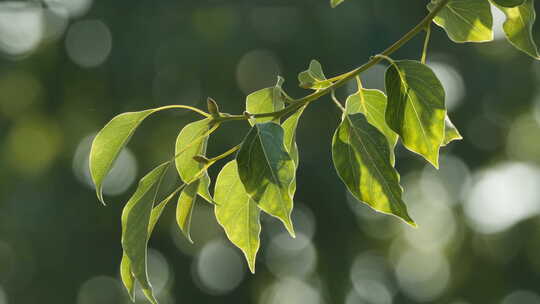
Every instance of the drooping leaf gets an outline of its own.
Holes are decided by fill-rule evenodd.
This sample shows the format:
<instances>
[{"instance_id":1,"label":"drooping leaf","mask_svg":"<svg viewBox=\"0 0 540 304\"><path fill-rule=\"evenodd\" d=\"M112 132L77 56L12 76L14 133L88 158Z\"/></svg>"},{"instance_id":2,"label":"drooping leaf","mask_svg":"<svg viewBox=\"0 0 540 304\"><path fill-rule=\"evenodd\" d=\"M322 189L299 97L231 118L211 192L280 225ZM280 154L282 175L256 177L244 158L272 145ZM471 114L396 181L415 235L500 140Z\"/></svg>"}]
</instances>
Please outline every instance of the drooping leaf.
<instances>
[{"instance_id":1,"label":"drooping leaf","mask_svg":"<svg viewBox=\"0 0 540 304\"><path fill-rule=\"evenodd\" d=\"M153 113L160 110L158 108L137 112L129 112L121 114L115 117L101 129L94 139L92 145L89 158L89 164L91 176L96 188L96 193L99 200L104 203L102 191L102 185L105 178L112 167L114 162L132 135L143 120Z\"/></svg>"},{"instance_id":2,"label":"drooping leaf","mask_svg":"<svg viewBox=\"0 0 540 304\"><path fill-rule=\"evenodd\" d=\"M196 201L197 195L197 190L200 189L200 184L204 181L200 180L196 180L184 188L179 197L176 212L176 217L177 223L180 229L189 242L193 243L190 233L191 220Z\"/></svg>"},{"instance_id":3,"label":"drooping leaf","mask_svg":"<svg viewBox=\"0 0 540 304\"><path fill-rule=\"evenodd\" d=\"M402 199L402 190L399 184L399 175L390 162L390 152L387 138L376 128L368 123L363 113L347 114L334 134L332 146L332 154L335 167L340 178L345 184L350 192L360 201L381 212L399 217L409 224L415 226L414 222L410 217L405 204Z\"/></svg>"},{"instance_id":4,"label":"drooping leaf","mask_svg":"<svg viewBox=\"0 0 540 304\"><path fill-rule=\"evenodd\" d=\"M346 0L330 0L330 4L332 8L338 7L337 6L345 1Z\"/></svg>"},{"instance_id":5,"label":"drooping leaf","mask_svg":"<svg viewBox=\"0 0 540 304\"><path fill-rule=\"evenodd\" d=\"M131 300L135 302L135 278L133 274L131 266L131 262L125 252L123 252L120 269L121 278L123 283L127 290ZM148 230L148 239L149 239L154 229L157 222L166 206L172 199L182 188L179 188L164 199L156 206L152 209L149 221Z\"/></svg>"},{"instance_id":6,"label":"drooping leaf","mask_svg":"<svg viewBox=\"0 0 540 304\"><path fill-rule=\"evenodd\" d=\"M484 42L493 40L493 19L489 2L486 0L450 0L446 6L442 8L433 21L445 30L452 41L460 43L467 42ZM427 5L430 11L434 9L441 0L433 0Z\"/></svg>"},{"instance_id":7,"label":"drooping leaf","mask_svg":"<svg viewBox=\"0 0 540 304\"><path fill-rule=\"evenodd\" d=\"M266 113L278 111L284 108L285 104L283 96L281 87L284 81L284 79L278 76L278 80L275 86L267 88L254 92L247 96L246 101L246 109L249 113L254 114ZM262 118L258 118L250 120L251 126L256 122L266 122L274 120L274 121L279 122L279 119L274 119L271 117L266 117Z\"/></svg>"},{"instance_id":8,"label":"drooping leaf","mask_svg":"<svg viewBox=\"0 0 540 304\"><path fill-rule=\"evenodd\" d=\"M497 6L506 16L506 20L503 25L503 29L507 39L515 48L522 51L536 59L540 59L540 55L532 33L534 23L536 18L536 14L534 6L534 0L526 0L523 4L513 7L504 7L498 4Z\"/></svg>"},{"instance_id":9,"label":"drooping leaf","mask_svg":"<svg viewBox=\"0 0 540 304\"><path fill-rule=\"evenodd\" d=\"M295 177L295 165L284 145L284 132L281 126L272 122L257 124L250 130L237 154L237 160L239 176L248 194L258 205L265 212L281 220L284 224L290 234L294 236L293 226L291 220L291 214L293 206L293 199L289 189Z\"/></svg>"},{"instance_id":10,"label":"drooping leaf","mask_svg":"<svg viewBox=\"0 0 540 304\"><path fill-rule=\"evenodd\" d=\"M152 287L149 281L147 271L147 245L149 237L150 218L153 206L155 193L154 190L166 172L169 164L168 162L155 168L141 179L135 192L129 200L122 212L122 247L131 265L131 271L134 277L141 286L143 292L150 302L158 304L153 294ZM128 281L127 287L132 289L133 285Z\"/></svg>"},{"instance_id":11,"label":"drooping leaf","mask_svg":"<svg viewBox=\"0 0 540 304\"><path fill-rule=\"evenodd\" d=\"M296 143L296 131L300 117L307 106L303 106L285 120L285 121L282 125L284 132L284 142L285 146L289 153L295 165L295 168L298 169L299 163L299 156L298 147ZM296 175L290 187L290 193L293 198L296 190Z\"/></svg>"},{"instance_id":12,"label":"drooping leaf","mask_svg":"<svg viewBox=\"0 0 540 304\"><path fill-rule=\"evenodd\" d=\"M346 102L346 114L352 114L361 113L365 115L369 123L375 127L384 134L388 141L390 153L390 160L393 166L395 162L394 150L398 140L398 136L388 125L386 121L385 115L387 104L387 98L385 94L379 90L365 89L361 89L356 93L349 96Z\"/></svg>"},{"instance_id":13,"label":"drooping leaf","mask_svg":"<svg viewBox=\"0 0 540 304\"><path fill-rule=\"evenodd\" d=\"M447 146L450 142L463 139L463 138L457 129L448 116L446 116L445 121L445 135L442 146Z\"/></svg>"},{"instance_id":14,"label":"drooping leaf","mask_svg":"<svg viewBox=\"0 0 540 304\"><path fill-rule=\"evenodd\" d=\"M238 174L238 169L236 161L232 160L224 166L218 176L215 187L214 198L217 203L215 206L215 212L218 223L223 227L230 241L240 249L244 254L247 260L251 272L255 273L255 264L256 256L260 246L260 233L261 229L260 220L260 210L256 203L248 195L242 183Z\"/></svg>"},{"instance_id":15,"label":"drooping leaf","mask_svg":"<svg viewBox=\"0 0 540 304\"><path fill-rule=\"evenodd\" d=\"M204 168L204 164L195 160L194 157L200 155L205 155L208 141L208 136L204 136L209 132L211 121L210 119L204 119L189 124L184 127L179 134L176 141L175 152L176 157L175 162L177 170L182 181L187 184L193 183L195 179L200 179L198 187L197 193L207 201L212 203L213 201L209 191L210 178L205 171L201 176L197 176Z\"/></svg>"},{"instance_id":16,"label":"drooping leaf","mask_svg":"<svg viewBox=\"0 0 540 304\"><path fill-rule=\"evenodd\" d=\"M524 3L526 1L524 0L493 0L494 4L504 7L513 7L518 6Z\"/></svg>"},{"instance_id":17,"label":"drooping leaf","mask_svg":"<svg viewBox=\"0 0 540 304\"><path fill-rule=\"evenodd\" d=\"M385 79L388 98L388 105L386 111L386 120L388 124L402 139L403 143L408 149L421 155L436 167L438 167L439 149L443 141L446 111L445 106L445 93L442 85L434 73L428 66L417 61L406 60L402 61L396 61L388 68Z\"/></svg>"},{"instance_id":18,"label":"drooping leaf","mask_svg":"<svg viewBox=\"0 0 540 304\"><path fill-rule=\"evenodd\" d=\"M323 72L321 64L316 60L311 60L308 70L301 72L298 77L300 83L300 87L308 89L313 89L317 90L326 88L332 85L332 82L327 79Z\"/></svg>"}]
</instances>

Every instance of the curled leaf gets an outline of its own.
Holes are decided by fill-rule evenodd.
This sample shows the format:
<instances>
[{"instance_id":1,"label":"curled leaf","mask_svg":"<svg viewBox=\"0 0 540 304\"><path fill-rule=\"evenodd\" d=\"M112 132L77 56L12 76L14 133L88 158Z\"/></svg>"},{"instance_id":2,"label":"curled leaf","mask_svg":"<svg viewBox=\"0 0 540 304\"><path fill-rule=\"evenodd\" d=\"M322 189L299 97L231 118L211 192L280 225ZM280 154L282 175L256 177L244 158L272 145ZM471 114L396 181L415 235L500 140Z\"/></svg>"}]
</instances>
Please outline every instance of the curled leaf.
<instances>
[{"instance_id":1,"label":"curled leaf","mask_svg":"<svg viewBox=\"0 0 540 304\"><path fill-rule=\"evenodd\" d=\"M316 60L311 60L308 70L301 72L298 77L300 83L300 87L308 89L313 89L317 90L326 88L332 85L332 82L327 79L323 72L321 64Z\"/></svg>"}]
</instances>

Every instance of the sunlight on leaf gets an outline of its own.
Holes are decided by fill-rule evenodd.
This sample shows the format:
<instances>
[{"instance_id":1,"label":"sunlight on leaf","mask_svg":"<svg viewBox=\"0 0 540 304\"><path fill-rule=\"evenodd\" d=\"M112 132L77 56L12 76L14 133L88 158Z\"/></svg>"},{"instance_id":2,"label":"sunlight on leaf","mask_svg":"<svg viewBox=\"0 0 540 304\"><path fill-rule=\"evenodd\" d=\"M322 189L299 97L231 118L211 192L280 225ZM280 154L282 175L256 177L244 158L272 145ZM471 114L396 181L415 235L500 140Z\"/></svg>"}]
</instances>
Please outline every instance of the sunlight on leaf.
<instances>
[{"instance_id":1,"label":"sunlight on leaf","mask_svg":"<svg viewBox=\"0 0 540 304\"><path fill-rule=\"evenodd\" d=\"M214 195L217 203L215 206L215 212L218 223L223 227L230 241L242 250L247 260L251 272L255 273L255 264L256 256L260 246L260 233L261 229L260 220L260 211L258 206L248 195L239 177L238 172L237 164L234 159L224 166L219 174L216 182Z\"/></svg>"},{"instance_id":2,"label":"sunlight on leaf","mask_svg":"<svg viewBox=\"0 0 540 304\"><path fill-rule=\"evenodd\" d=\"M95 137L92 144L90 155L89 165L92 179L96 187L96 192L99 200L104 203L102 191L103 181L112 167L114 162L136 129L145 118L157 111L156 108L144 111L123 113L115 117L108 123L104 127Z\"/></svg>"},{"instance_id":3,"label":"sunlight on leaf","mask_svg":"<svg viewBox=\"0 0 540 304\"><path fill-rule=\"evenodd\" d=\"M347 114L352 114L361 113L365 115L369 123L375 127L384 134L388 141L390 153L390 161L394 166L395 160L394 150L398 140L398 136L388 125L386 121L385 115L387 104L387 98L385 94L379 90L361 89L358 92L348 97L346 103L346 108Z\"/></svg>"},{"instance_id":4,"label":"sunlight on leaf","mask_svg":"<svg viewBox=\"0 0 540 304\"><path fill-rule=\"evenodd\" d=\"M131 266L131 262L125 252L123 252L120 269L120 273L121 277L123 283L126 288L131 300L135 302L135 279L132 270ZM149 239L163 211L167 205L177 193L181 190L183 186L181 186L164 199L156 206L152 210L149 221L148 230L148 239Z\"/></svg>"},{"instance_id":5,"label":"sunlight on leaf","mask_svg":"<svg viewBox=\"0 0 540 304\"><path fill-rule=\"evenodd\" d=\"M446 116L445 121L445 136L443 141L442 146L447 146L450 142L463 139L463 138L454 124L453 124L448 116Z\"/></svg>"},{"instance_id":6,"label":"sunlight on leaf","mask_svg":"<svg viewBox=\"0 0 540 304\"><path fill-rule=\"evenodd\" d=\"M284 81L284 79L278 76L278 80L275 86L267 88L254 92L247 96L246 101L246 111L252 114L268 113L280 110L284 108L285 104L283 96L281 87ZM270 117L264 117L251 120L250 121L251 126L256 122L262 123L274 120L274 121L279 122L279 118L277 119Z\"/></svg>"},{"instance_id":7,"label":"sunlight on leaf","mask_svg":"<svg viewBox=\"0 0 540 304\"><path fill-rule=\"evenodd\" d=\"M285 146L289 153L295 165L295 168L298 169L299 163L299 154L298 147L296 143L296 131L300 117L307 106L303 106L290 116L285 121L282 125L284 132L284 142ZM290 187L290 194L293 198L296 191L296 175Z\"/></svg>"},{"instance_id":8,"label":"sunlight on leaf","mask_svg":"<svg viewBox=\"0 0 540 304\"><path fill-rule=\"evenodd\" d=\"M323 72L321 64L315 60L311 60L308 70L302 72L298 75L298 79L300 83L300 87L308 89L313 89L317 90L326 88L332 85L332 82L327 79Z\"/></svg>"},{"instance_id":9,"label":"sunlight on leaf","mask_svg":"<svg viewBox=\"0 0 540 304\"><path fill-rule=\"evenodd\" d=\"M368 205L377 211L397 216L412 226L417 226L409 215L405 204L402 199L402 190L399 184L399 175L390 162L390 154L389 145L386 137L366 120L362 113L345 115L343 120L334 135L332 145L332 156L337 173L348 189L358 200Z\"/></svg>"},{"instance_id":10,"label":"sunlight on leaf","mask_svg":"<svg viewBox=\"0 0 540 304\"><path fill-rule=\"evenodd\" d=\"M159 165L141 179L135 192L126 204L122 213L122 246L126 256L131 265L131 271L134 277L141 286L143 292L152 303L158 303L154 297L151 285L148 278L147 269L147 245L149 237L150 218L156 193L153 191L165 174L169 166L169 162ZM127 288L133 288L133 284L128 281Z\"/></svg>"},{"instance_id":11,"label":"sunlight on leaf","mask_svg":"<svg viewBox=\"0 0 540 304\"><path fill-rule=\"evenodd\" d=\"M293 199L289 189L295 177L295 165L284 145L284 132L281 126L272 122L257 124L250 130L237 154L237 160L239 176L248 194L258 205L265 212L281 220L291 235L294 236L294 231L291 219L291 214L293 206Z\"/></svg>"},{"instance_id":12,"label":"sunlight on leaf","mask_svg":"<svg viewBox=\"0 0 540 304\"><path fill-rule=\"evenodd\" d=\"M176 212L176 217L177 223L180 229L189 242L193 243L190 233L191 221L194 208L197 196L197 190L200 188L201 180L197 180L189 184L185 187L181 193L178 200Z\"/></svg>"},{"instance_id":13,"label":"sunlight on leaf","mask_svg":"<svg viewBox=\"0 0 540 304\"><path fill-rule=\"evenodd\" d=\"M388 124L402 139L404 146L410 150L421 155L433 165L438 168L439 150L444 138L444 132L446 111L444 102L445 98L444 88L434 73L428 66L417 61L405 60L393 62L386 72L386 88L388 95L388 105L385 116Z\"/></svg>"},{"instance_id":14,"label":"sunlight on leaf","mask_svg":"<svg viewBox=\"0 0 540 304\"><path fill-rule=\"evenodd\" d=\"M184 127L179 134L176 141L175 152L176 157L175 162L177 170L182 181L188 184L193 183L195 179L200 179L201 181L198 185L198 194L211 204L213 202L208 189L209 189L210 179L205 171L201 177L197 176L204 167L204 164L195 160L194 157L200 155L205 155L208 141L208 136L204 136L209 132L211 120L209 119L204 119L189 124Z\"/></svg>"},{"instance_id":15,"label":"sunlight on leaf","mask_svg":"<svg viewBox=\"0 0 540 304\"><path fill-rule=\"evenodd\" d=\"M526 1L524 0L493 0L494 4L504 7L513 7L518 6L524 3Z\"/></svg>"},{"instance_id":16,"label":"sunlight on leaf","mask_svg":"<svg viewBox=\"0 0 540 304\"><path fill-rule=\"evenodd\" d=\"M337 7L337 6L345 1L346 0L330 0L331 7L333 8Z\"/></svg>"},{"instance_id":17,"label":"sunlight on leaf","mask_svg":"<svg viewBox=\"0 0 540 304\"><path fill-rule=\"evenodd\" d=\"M536 44L533 37L533 26L535 22L536 16L534 5L534 0L526 0L522 5L511 7L503 7L497 4L497 6L506 16L506 20L503 25L503 29L507 39L515 48L522 51L536 59L540 59L540 55Z\"/></svg>"},{"instance_id":18,"label":"sunlight on leaf","mask_svg":"<svg viewBox=\"0 0 540 304\"><path fill-rule=\"evenodd\" d=\"M434 22L445 30L452 41L460 43L467 42L484 42L493 40L493 19L489 2L486 0L450 0L448 4L442 9L435 18ZM427 5L430 11L436 7L440 0L433 0Z\"/></svg>"}]
</instances>

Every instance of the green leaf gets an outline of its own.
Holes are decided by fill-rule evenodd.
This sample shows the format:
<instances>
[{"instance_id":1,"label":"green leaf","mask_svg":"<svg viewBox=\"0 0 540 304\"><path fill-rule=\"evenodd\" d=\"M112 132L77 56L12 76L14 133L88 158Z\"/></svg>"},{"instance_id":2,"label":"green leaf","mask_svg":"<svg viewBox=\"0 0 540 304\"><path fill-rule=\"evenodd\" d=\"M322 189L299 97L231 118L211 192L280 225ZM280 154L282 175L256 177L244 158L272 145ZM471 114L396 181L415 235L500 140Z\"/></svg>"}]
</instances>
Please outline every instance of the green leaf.
<instances>
[{"instance_id":1,"label":"green leaf","mask_svg":"<svg viewBox=\"0 0 540 304\"><path fill-rule=\"evenodd\" d=\"M540 59L540 55L532 34L533 25L535 21L536 17L534 6L534 0L526 0L522 5L511 7L504 7L498 4L497 6L506 16L506 20L503 25L503 29L506 35L507 40L516 48L536 59Z\"/></svg>"},{"instance_id":2,"label":"green leaf","mask_svg":"<svg viewBox=\"0 0 540 304\"><path fill-rule=\"evenodd\" d=\"M386 72L386 88L388 96L388 105L385 116L388 124L402 139L404 146L410 150L421 155L436 167L438 167L439 149L443 141L446 111L445 106L445 93L442 85L434 73L428 66L417 61L406 60L393 62Z\"/></svg>"},{"instance_id":3,"label":"green leaf","mask_svg":"<svg viewBox=\"0 0 540 304\"><path fill-rule=\"evenodd\" d=\"M135 302L135 279L132 270L131 266L131 262L125 252L123 252L120 269L121 278L123 283L127 290L131 300ZM148 228L148 239L149 239L154 229L157 222L168 203L182 188L179 188L176 190L163 200L156 206L152 210L150 217Z\"/></svg>"},{"instance_id":4,"label":"green leaf","mask_svg":"<svg viewBox=\"0 0 540 304\"><path fill-rule=\"evenodd\" d=\"M204 168L204 164L195 160L194 157L200 155L205 155L206 151L211 120L209 119L204 119L189 124L184 127L179 134L176 141L175 152L176 157L175 162L177 170L182 181L187 184L193 183L195 179L200 179L202 181L198 183L198 194L211 204L213 201L208 189L209 189L210 179L205 171L200 178L198 175Z\"/></svg>"},{"instance_id":5,"label":"green leaf","mask_svg":"<svg viewBox=\"0 0 540 304\"><path fill-rule=\"evenodd\" d=\"M141 122L150 115L160 109L152 109L144 111L123 113L115 117L100 130L94 139L92 145L89 158L89 164L91 176L96 188L97 198L104 204L102 189L102 185L105 178L112 167L114 162Z\"/></svg>"},{"instance_id":6,"label":"green leaf","mask_svg":"<svg viewBox=\"0 0 540 304\"><path fill-rule=\"evenodd\" d=\"M456 140L460 140L463 138L462 137L458 130L452 122L448 116L446 116L445 119L445 136L443 141L442 146L446 146L451 142Z\"/></svg>"},{"instance_id":7,"label":"green leaf","mask_svg":"<svg viewBox=\"0 0 540 304\"><path fill-rule=\"evenodd\" d=\"M284 145L284 132L281 126L272 122L257 124L250 130L237 154L237 160L239 176L248 194L258 205L265 212L281 220L291 235L294 236L294 231L291 219L291 214L293 206L293 199L289 189L295 177L295 165Z\"/></svg>"},{"instance_id":8,"label":"green leaf","mask_svg":"<svg viewBox=\"0 0 540 304\"><path fill-rule=\"evenodd\" d=\"M140 284L144 293L151 303L157 303L153 293L151 285L148 278L147 269L147 245L149 237L150 219L156 192L154 191L168 169L169 161L159 166L154 169L141 179L135 192L129 200L122 213L122 247L131 265L131 271L134 277ZM127 289L133 288L128 279Z\"/></svg>"},{"instance_id":9,"label":"green leaf","mask_svg":"<svg viewBox=\"0 0 540 304\"><path fill-rule=\"evenodd\" d=\"M484 42L493 40L493 19L489 2L486 0L450 0L446 6L440 11L434 19L434 22L445 30L452 41L460 43L467 42ZM434 9L441 0L433 0L427 5L430 11Z\"/></svg>"},{"instance_id":10,"label":"green leaf","mask_svg":"<svg viewBox=\"0 0 540 304\"><path fill-rule=\"evenodd\" d=\"M326 88L332 85L332 82L326 79L326 77L323 72L321 64L315 60L311 60L308 70L301 72L298 77L300 83L300 87L308 89L313 89L317 90Z\"/></svg>"},{"instance_id":11,"label":"green leaf","mask_svg":"<svg viewBox=\"0 0 540 304\"><path fill-rule=\"evenodd\" d=\"M387 104L387 98L385 94L379 90L365 89L360 89L358 92L348 97L346 103L346 114L352 114L361 113L365 115L369 123L375 127L384 134L388 141L390 153L390 160L393 166L395 162L394 150L398 140L398 136L388 125L386 121L385 115Z\"/></svg>"},{"instance_id":12,"label":"green leaf","mask_svg":"<svg viewBox=\"0 0 540 304\"><path fill-rule=\"evenodd\" d=\"M399 183L399 175L390 162L390 152L387 139L384 135L368 122L363 114L347 114L333 136L332 150L333 162L339 176L353 195L360 201L365 203L377 211L399 217L412 226L416 225L407 212L407 208L402 199L402 189Z\"/></svg>"},{"instance_id":13,"label":"green leaf","mask_svg":"<svg viewBox=\"0 0 540 304\"><path fill-rule=\"evenodd\" d=\"M299 155L298 148L296 142L296 131L300 117L307 106L303 106L285 120L285 121L282 125L284 132L284 142L285 146L291 157L295 165L295 168L298 169L299 163ZM290 194L294 197L296 189L296 175L290 187Z\"/></svg>"},{"instance_id":14,"label":"green leaf","mask_svg":"<svg viewBox=\"0 0 540 304\"><path fill-rule=\"evenodd\" d=\"M338 7L337 6L345 1L346 0L330 0L330 4L332 8Z\"/></svg>"},{"instance_id":15,"label":"green leaf","mask_svg":"<svg viewBox=\"0 0 540 304\"><path fill-rule=\"evenodd\" d=\"M278 76L278 80L275 86L267 88L254 92L247 96L246 101L246 110L251 114L257 114L273 112L278 111L284 108L285 104L283 96L281 87L284 81L284 79ZM279 117L277 120L270 117L266 117L262 118L257 118L249 121L252 126L256 122L266 122L274 120L274 121L279 122Z\"/></svg>"},{"instance_id":16,"label":"green leaf","mask_svg":"<svg viewBox=\"0 0 540 304\"><path fill-rule=\"evenodd\" d=\"M494 4L499 6L506 7L513 7L521 5L526 1L524 0L493 0Z\"/></svg>"},{"instance_id":17,"label":"green leaf","mask_svg":"<svg viewBox=\"0 0 540 304\"><path fill-rule=\"evenodd\" d=\"M176 213L176 217L177 223L180 229L189 242L193 243L190 233L191 221L194 208L197 196L197 192L201 184L206 182L199 179L186 186L181 193L178 200L177 208Z\"/></svg>"},{"instance_id":18,"label":"green leaf","mask_svg":"<svg viewBox=\"0 0 540 304\"><path fill-rule=\"evenodd\" d=\"M223 227L230 241L240 249L244 254L247 260L251 272L255 273L255 264L256 256L260 246L260 233L261 229L260 220L260 210L255 201L250 198L243 185L238 174L237 162L233 160L224 166L218 176L215 187L215 199L217 203L215 206L215 212L218 223Z\"/></svg>"}]
</instances>

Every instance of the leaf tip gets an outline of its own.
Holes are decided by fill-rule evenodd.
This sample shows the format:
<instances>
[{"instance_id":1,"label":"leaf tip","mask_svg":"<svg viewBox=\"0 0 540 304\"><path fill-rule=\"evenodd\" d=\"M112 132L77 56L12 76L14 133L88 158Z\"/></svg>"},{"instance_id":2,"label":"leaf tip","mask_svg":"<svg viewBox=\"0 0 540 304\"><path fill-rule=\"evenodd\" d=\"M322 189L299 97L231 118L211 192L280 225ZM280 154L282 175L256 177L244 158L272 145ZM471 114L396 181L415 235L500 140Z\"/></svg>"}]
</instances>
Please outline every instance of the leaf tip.
<instances>
[{"instance_id":1,"label":"leaf tip","mask_svg":"<svg viewBox=\"0 0 540 304\"><path fill-rule=\"evenodd\" d=\"M252 274L255 274L255 262L254 260L252 261L248 261L248 265L249 269Z\"/></svg>"},{"instance_id":2,"label":"leaf tip","mask_svg":"<svg viewBox=\"0 0 540 304\"><path fill-rule=\"evenodd\" d=\"M147 288L142 290L145 296L148 300L150 303L155 304L159 304L153 293L153 292L152 288Z\"/></svg>"},{"instance_id":3,"label":"leaf tip","mask_svg":"<svg viewBox=\"0 0 540 304\"><path fill-rule=\"evenodd\" d=\"M293 225L290 219L285 223L285 226L288 232L292 238L296 238L296 233L295 233Z\"/></svg>"},{"instance_id":4,"label":"leaf tip","mask_svg":"<svg viewBox=\"0 0 540 304\"><path fill-rule=\"evenodd\" d=\"M183 232L183 233L187 240L190 244L194 244L194 242L191 237L190 233Z\"/></svg>"},{"instance_id":5,"label":"leaf tip","mask_svg":"<svg viewBox=\"0 0 540 304\"><path fill-rule=\"evenodd\" d=\"M407 221L407 224L413 228L417 229L418 227L417 223L411 220L412 221Z\"/></svg>"},{"instance_id":6,"label":"leaf tip","mask_svg":"<svg viewBox=\"0 0 540 304\"><path fill-rule=\"evenodd\" d=\"M96 186L96 194L98 199L102 204L103 206L107 206L107 205L104 200L101 186Z\"/></svg>"}]
</instances>

